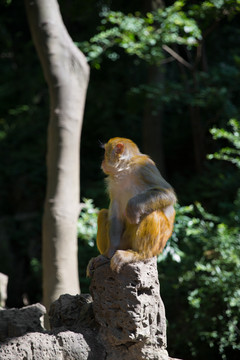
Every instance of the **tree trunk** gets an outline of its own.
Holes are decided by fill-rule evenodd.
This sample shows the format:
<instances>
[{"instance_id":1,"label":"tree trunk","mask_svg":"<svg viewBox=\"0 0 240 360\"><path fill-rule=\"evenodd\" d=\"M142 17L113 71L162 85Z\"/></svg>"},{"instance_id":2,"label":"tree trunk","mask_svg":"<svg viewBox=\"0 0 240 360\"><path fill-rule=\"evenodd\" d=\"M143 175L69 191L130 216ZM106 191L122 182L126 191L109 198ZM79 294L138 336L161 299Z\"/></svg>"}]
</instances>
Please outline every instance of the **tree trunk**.
<instances>
[{"instance_id":1,"label":"tree trunk","mask_svg":"<svg viewBox=\"0 0 240 360\"><path fill-rule=\"evenodd\" d=\"M144 153L150 155L163 175L165 175L165 164L164 159L163 140L162 125L163 115L162 110L156 107L156 100L154 100L147 98L145 104L145 109L143 119L142 133L143 139L143 147ZM151 65L148 71L148 85L156 86L164 81L164 75L159 67Z\"/></svg>"},{"instance_id":2,"label":"tree trunk","mask_svg":"<svg viewBox=\"0 0 240 360\"><path fill-rule=\"evenodd\" d=\"M77 251L77 220L79 215L80 183L80 163L79 158L80 139L85 100L89 76L89 67L84 56L73 43L63 23L58 4L56 0L25 0L26 7L32 36L43 68L45 78L48 84L50 96L50 118L48 130L47 177L47 188L43 219L43 235L42 252L43 274L43 302L48 310L51 302L57 299L62 293L76 294L80 292L78 274Z\"/></svg>"},{"instance_id":3,"label":"tree trunk","mask_svg":"<svg viewBox=\"0 0 240 360\"><path fill-rule=\"evenodd\" d=\"M164 156L163 137L163 111L156 104L156 99L154 100L147 98L145 102L145 109L143 117L142 129L143 147L144 152L150 155L163 175L166 175L165 166ZM159 66L149 65L148 74L148 85L152 86L156 86L164 83L164 74L162 70ZM152 1L145 0L144 5L145 11L152 11L156 10L160 8L164 8L165 5L163 0L150 0Z\"/></svg>"}]
</instances>

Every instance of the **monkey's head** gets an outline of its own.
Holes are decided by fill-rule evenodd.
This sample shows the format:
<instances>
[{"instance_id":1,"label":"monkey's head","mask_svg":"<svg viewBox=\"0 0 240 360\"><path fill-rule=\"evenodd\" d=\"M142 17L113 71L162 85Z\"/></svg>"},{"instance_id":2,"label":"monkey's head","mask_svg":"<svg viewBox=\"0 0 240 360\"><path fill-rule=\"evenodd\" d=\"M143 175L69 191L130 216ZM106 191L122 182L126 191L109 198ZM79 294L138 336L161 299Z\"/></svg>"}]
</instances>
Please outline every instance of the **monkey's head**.
<instances>
[{"instance_id":1,"label":"monkey's head","mask_svg":"<svg viewBox=\"0 0 240 360\"><path fill-rule=\"evenodd\" d=\"M116 137L109 140L104 146L105 152L104 159L102 163L102 169L104 173L108 175L115 174L120 171L124 170L126 168L126 164L133 156L141 154L136 144L129 139Z\"/></svg>"}]
</instances>

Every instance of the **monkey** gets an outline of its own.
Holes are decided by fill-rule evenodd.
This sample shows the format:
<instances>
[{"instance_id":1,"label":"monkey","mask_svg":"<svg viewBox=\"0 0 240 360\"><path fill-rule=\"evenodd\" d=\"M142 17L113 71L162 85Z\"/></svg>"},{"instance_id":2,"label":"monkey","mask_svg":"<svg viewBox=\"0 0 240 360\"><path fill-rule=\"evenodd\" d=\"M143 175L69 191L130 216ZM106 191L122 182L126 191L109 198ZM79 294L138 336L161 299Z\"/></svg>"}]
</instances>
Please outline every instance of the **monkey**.
<instances>
[{"instance_id":1,"label":"monkey","mask_svg":"<svg viewBox=\"0 0 240 360\"><path fill-rule=\"evenodd\" d=\"M90 260L87 270L87 275L91 276L95 268L109 261L110 261L110 266L113 271L119 272L125 264L147 259L155 256L162 252L173 231L175 212L174 205L177 201L175 193L170 184L163 178L152 159L148 156L141 153L137 145L129 139L117 137L111 139L104 145L103 145L105 152L101 167L103 171L107 176L106 180L108 193L110 198L110 202L109 209L101 209L98 216L97 247L101 255Z\"/></svg>"}]
</instances>

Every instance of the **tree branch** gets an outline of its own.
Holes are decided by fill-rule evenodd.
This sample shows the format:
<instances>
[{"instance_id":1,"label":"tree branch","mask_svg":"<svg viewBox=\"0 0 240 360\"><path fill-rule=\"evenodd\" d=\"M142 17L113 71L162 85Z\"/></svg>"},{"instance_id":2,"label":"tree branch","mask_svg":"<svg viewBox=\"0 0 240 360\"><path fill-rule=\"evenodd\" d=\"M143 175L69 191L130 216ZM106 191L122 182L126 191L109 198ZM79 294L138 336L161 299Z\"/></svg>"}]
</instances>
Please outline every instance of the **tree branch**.
<instances>
[{"instance_id":1,"label":"tree branch","mask_svg":"<svg viewBox=\"0 0 240 360\"><path fill-rule=\"evenodd\" d=\"M186 67L192 70L192 65L188 62L172 49L168 46L167 45L163 45L162 47L164 51L165 50L168 53L179 62Z\"/></svg>"}]
</instances>

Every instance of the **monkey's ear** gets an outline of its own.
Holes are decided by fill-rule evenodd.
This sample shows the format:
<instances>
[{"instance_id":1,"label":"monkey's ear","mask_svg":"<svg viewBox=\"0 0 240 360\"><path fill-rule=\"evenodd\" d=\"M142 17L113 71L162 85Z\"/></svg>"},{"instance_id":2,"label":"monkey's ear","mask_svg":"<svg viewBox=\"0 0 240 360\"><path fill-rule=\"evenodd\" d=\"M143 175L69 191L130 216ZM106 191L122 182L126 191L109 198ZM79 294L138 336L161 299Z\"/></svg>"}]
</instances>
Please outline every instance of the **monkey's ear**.
<instances>
[{"instance_id":1,"label":"monkey's ear","mask_svg":"<svg viewBox=\"0 0 240 360\"><path fill-rule=\"evenodd\" d=\"M120 142L121 143L118 143L115 147L115 152L118 154L122 154L124 149L124 144Z\"/></svg>"}]
</instances>

